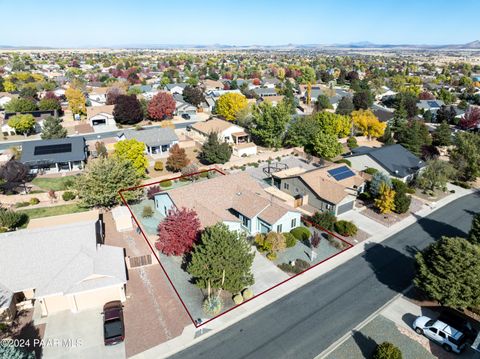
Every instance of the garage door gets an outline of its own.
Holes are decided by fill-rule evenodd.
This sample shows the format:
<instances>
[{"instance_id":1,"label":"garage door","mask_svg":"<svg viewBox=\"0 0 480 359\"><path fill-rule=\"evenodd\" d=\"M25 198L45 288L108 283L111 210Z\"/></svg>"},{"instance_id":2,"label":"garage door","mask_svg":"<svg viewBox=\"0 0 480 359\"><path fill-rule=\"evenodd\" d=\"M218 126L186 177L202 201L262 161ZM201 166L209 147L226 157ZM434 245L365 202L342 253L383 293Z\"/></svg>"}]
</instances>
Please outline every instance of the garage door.
<instances>
[{"instance_id":1,"label":"garage door","mask_svg":"<svg viewBox=\"0 0 480 359\"><path fill-rule=\"evenodd\" d=\"M339 215L348 211L352 210L354 207L354 201L353 201L340 205L337 209L337 215Z\"/></svg>"},{"instance_id":2,"label":"garage door","mask_svg":"<svg viewBox=\"0 0 480 359\"><path fill-rule=\"evenodd\" d=\"M99 290L88 292L76 294L74 296L75 302L77 306L77 310L80 311L101 306L110 301L116 300L120 300L120 287L111 287L109 288L99 289Z\"/></svg>"}]
</instances>

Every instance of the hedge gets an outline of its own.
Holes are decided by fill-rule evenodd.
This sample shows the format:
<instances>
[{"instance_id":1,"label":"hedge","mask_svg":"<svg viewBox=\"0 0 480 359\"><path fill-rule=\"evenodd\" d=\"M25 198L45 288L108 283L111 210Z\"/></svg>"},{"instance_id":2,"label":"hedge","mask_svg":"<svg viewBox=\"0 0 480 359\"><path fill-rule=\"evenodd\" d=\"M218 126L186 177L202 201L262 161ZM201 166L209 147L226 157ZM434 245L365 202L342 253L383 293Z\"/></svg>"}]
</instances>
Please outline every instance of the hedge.
<instances>
[{"instance_id":1,"label":"hedge","mask_svg":"<svg viewBox=\"0 0 480 359\"><path fill-rule=\"evenodd\" d=\"M334 227L336 232L343 236L353 236L357 233L358 229L356 225L353 222L344 220L340 220L335 223Z\"/></svg>"},{"instance_id":2,"label":"hedge","mask_svg":"<svg viewBox=\"0 0 480 359\"><path fill-rule=\"evenodd\" d=\"M310 230L308 228L304 227L297 227L293 229L290 232L297 240L302 241L306 241L310 238L311 234Z\"/></svg>"}]
</instances>

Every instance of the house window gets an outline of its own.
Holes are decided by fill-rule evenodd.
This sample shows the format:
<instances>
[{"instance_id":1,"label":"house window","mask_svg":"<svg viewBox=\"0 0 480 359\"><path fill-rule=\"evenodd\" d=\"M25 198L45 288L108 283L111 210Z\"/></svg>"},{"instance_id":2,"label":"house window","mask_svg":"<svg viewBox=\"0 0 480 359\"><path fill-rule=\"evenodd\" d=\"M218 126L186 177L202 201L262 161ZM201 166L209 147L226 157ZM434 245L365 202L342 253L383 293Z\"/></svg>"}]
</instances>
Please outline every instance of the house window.
<instances>
[{"instance_id":1,"label":"house window","mask_svg":"<svg viewBox=\"0 0 480 359\"><path fill-rule=\"evenodd\" d=\"M289 188L289 184L288 183L284 183L284 189L288 190Z\"/></svg>"},{"instance_id":2,"label":"house window","mask_svg":"<svg viewBox=\"0 0 480 359\"><path fill-rule=\"evenodd\" d=\"M296 218L295 218L291 220L291 227L292 229L296 227Z\"/></svg>"},{"instance_id":3,"label":"house window","mask_svg":"<svg viewBox=\"0 0 480 359\"><path fill-rule=\"evenodd\" d=\"M282 232L282 224L278 224L280 225L277 225L277 231L278 233Z\"/></svg>"}]
</instances>

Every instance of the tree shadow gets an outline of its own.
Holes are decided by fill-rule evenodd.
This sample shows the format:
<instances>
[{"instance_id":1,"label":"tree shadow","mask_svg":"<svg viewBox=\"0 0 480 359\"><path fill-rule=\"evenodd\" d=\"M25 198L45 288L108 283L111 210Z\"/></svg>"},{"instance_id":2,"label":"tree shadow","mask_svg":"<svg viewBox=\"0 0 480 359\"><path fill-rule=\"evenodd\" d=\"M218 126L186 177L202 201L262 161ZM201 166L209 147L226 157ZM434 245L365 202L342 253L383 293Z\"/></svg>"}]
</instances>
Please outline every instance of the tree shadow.
<instances>
[{"instance_id":1,"label":"tree shadow","mask_svg":"<svg viewBox=\"0 0 480 359\"><path fill-rule=\"evenodd\" d=\"M364 358L371 358L377 346L378 345L376 341L370 337L368 337L359 331L354 331L352 336L355 342L360 349Z\"/></svg>"},{"instance_id":2,"label":"tree shadow","mask_svg":"<svg viewBox=\"0 0 480 359\"><path fill-rule=\"evenodd\" d=\"M28 343L28 350L34 352L36 358L41 358L43 350L41 345L35 345L35 343L39 343L41 339L40 330L34 325L32 320L22 327L18 333L13 336L13 339L21 339Z\"/></svg>"},{"instance_id":3,"label":"tree shadow","mask_svg":"<svg viewBox=\"0 0 480 359\"><path fill-rule=\"evenodd\" d=\"M463 231L458 228L446 223L435 220L429 217L422 217L416 214L412 214L417 220L417 224L421 226L423 230L436 240L443 236L454 237L458 236L459 237L466 237L467 233Z\"/></svg>"},{"instance_id":4,"label":"tree shadow","mask_svg":"<svg viewBox=\"0 0 480 359\"><path fill-rule=\"evenodd\" d=\"M381 244L367 244L363 256L363 258L367 261L374 272L379 282L380 282L396 292L402 292L411 284L415 273L415 261L413 255L414 250L412 247L406 251L411 255L406 255L395 249Z\"/></svg>"}]
</instances>

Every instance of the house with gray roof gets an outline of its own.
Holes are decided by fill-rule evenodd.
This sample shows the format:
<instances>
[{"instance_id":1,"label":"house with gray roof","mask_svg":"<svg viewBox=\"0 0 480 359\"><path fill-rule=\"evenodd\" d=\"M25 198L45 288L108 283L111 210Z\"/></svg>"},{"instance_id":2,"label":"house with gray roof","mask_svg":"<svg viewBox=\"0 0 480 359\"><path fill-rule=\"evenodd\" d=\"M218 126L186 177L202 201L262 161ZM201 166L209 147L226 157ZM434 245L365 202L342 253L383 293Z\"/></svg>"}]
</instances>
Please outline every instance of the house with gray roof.
<instances>
[{"instance_id":1,"label":"house with gray roof","mask_svg":"<svg viewBox=\"0 0 480 359\"><path fill-rule=\"evenodd\" d=\"M174 94L178 94L182 95L183 93L183 91L188 84L186 83L169 83L171 84L167 84L164 86L164 90L169 92L173 95Z\"/></svg>"},{"instance_id":2,"label":"house with gray roof","mask_svg":"<svg viewBox=\"0 0 480 359\"><path fill-rule=\"evenodd\" d=\"M0 234L0 245L2 252L0 261L0 317L14 316L15 302L20 299L28 301L40 309L43 317L64 310L76 312L91 308L100 307L108 301L116 300L125 301L126 270L123 248L103 244L103 228L100 221L91 220L52 227L44 227L33 229L27 229Z\"/></svg>"},{"instance_id":3,"label":"house with gray roof","mask_svg":"<svg viewBox=\"0 0 480 359\"><path fill-rule=\"evenodd\" d=\"M22 154L20 162L30 167L30 173L47 172L63 172L83 169L87 158L87 148L84 137L78 136L59 139L28 141L22 142Z\"/></svg>"},{"instance_id":4,"label":"house with gray roof","mask_svg":"<svg viewBox=\"0 0 480 359\"><path fill-rule=\"evenodd\" d=\"M373 148L362 146L352 150L352 154L346 157L351 163L351 167L358 171L362 171L368 168L374 168L388 175L393 178L396 178L405 182L413 180L425 166L425 162L399 144L385 146L378 148Z\"/></svg>"},{"instance_id":5,"label":"house with gray roof","mask_svg":"<svg viewBox=\"0 0 480 359\"><path fill-rule=\"evenodd\" d=\"M167 128L148 128L150 129L134 130L128 129L119 134L117 138L118 141L129 139L135 139L145 144L145 152L151 155L166 155L174 144L178 143L178 137L175 133L173 129Z\"/></svg>"},{"instance_id":6,"label":"house with gray roof","mask_svg":"<svg viewBox=\"0 0 480 359\"><path fill-rule=\"evenodd\" d=\"M252 91L259 97L261 98L269 96L277 96L278 94L275 88L254 88Z\"/></svg>"}]
</instances>

